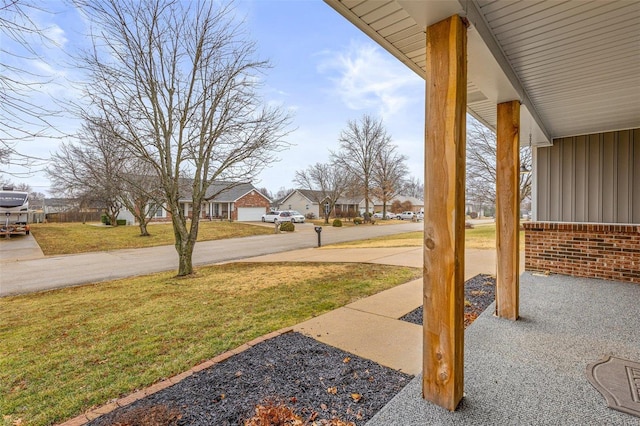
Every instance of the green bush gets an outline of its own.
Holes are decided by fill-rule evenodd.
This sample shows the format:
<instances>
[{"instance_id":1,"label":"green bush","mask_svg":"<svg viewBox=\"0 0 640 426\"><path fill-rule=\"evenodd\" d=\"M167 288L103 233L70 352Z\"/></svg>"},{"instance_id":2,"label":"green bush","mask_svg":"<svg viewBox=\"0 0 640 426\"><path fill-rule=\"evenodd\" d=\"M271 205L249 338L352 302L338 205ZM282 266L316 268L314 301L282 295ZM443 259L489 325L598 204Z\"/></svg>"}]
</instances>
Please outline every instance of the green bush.
<instances>
[{"instance_id":1,"label":"green bush","mask_svg":"<svg viewBox=\"0 0 640 426\"><path fill-rule=\"evenodd\" d=\"M101 222L106 225L111 225L109 217L105 214L102 214L101 217Z\"/></svg>"},{"instance_id":2,"label":"green bush","mask_svg":"<svg viewBox=\"0 0 640 426\"><path fill-rule=\"evenodd\" d=\"M295 225L291 222L283 222L280 226L280 230L284 232L293 232L295 229Z\"/></svg>"},{"instance_id":3,"label":"green bush","mask_svg":"<svg viewBox=\"0 0 640 426\"><path fill-rule=\"evenodd\" d=\"M342 227L343 225L341 220L339 219L334 219L332 226L335 227Z\"/></svg>"},{"instance_id":4,"label":"green bush","mask_svg":"<svg viewBox=\"0 0 640 426\"><path fill-rule=\"evenodd\" d=\"M126 219L117 219L116 221L118 226L123 226L127 225L127 223Z\"/></svg>"},{"instance_id":5,"label":"green bush","mask_svg":"<svg viewBox=\"0 0 640 426\"><path fill-rule=\"evenodd\" d=\"M355 217L353 220L354 224L358 225L362 224L363 220L363 219L359 217Z\"/></svg>"}]
</instances>

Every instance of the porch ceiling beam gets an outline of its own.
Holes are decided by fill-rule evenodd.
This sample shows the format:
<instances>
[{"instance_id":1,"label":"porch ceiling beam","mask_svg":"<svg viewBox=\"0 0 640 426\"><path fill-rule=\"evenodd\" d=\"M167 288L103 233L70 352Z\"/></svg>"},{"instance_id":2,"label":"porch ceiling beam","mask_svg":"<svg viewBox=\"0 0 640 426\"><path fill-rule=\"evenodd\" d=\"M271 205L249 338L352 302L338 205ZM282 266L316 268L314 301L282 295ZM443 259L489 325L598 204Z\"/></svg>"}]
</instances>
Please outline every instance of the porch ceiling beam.
<instances>
[{"instance_id":1,"label":"porch ceiling beam","mask_svg":"<svg viewBox=\"0 0 640 426\"><path fill-rule=\"evenodd\" d=\"M465 11L467 20L473 25L513 87L520 96L520 102L529 112L532 118L537 124L548 141L553 141L552 135L548 131L543 121L539 115L534 105L516 73L509 62L480 10L476 0L457 0Z\"/></svg>"},{"instance_id":2,"label":"porch ceiling beam","mask_svg":"<svg viewBox=\"0 0 640 426\"><path fill-rule=\"evenodd\" d=\"M451 411L455 410L463 395L464 347L464 292L465 182L467 53L466 25L459 16L455 15L427 27L425 155L425 191L423 297L423 375L422 390L424 398Z\"/></svg>"}]
</instances>

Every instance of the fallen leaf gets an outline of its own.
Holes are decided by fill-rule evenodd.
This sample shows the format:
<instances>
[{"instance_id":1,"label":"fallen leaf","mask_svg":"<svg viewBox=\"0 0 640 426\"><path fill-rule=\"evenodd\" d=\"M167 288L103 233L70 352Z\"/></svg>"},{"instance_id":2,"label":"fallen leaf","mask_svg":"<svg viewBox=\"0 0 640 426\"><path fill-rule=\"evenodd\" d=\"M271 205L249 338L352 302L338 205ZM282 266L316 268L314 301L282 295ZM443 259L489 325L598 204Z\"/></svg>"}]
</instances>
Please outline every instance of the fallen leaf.
<instances>
[{"instance_id":1,"label":"fallen leaf","mask_svg":"<svg viewBox=\"0 0 640 426\"><path fill-rule=\"evenodd\" d=\"M337 394L337 388L335 387L329 387L327 390L327 392L334 395Z\"/></svg>"},{"instance_id":2,"label":"fallen leaf","mask_svg":"<svg viewBox=\"0 0 640 426\"><path fill-rule=\"evenodd\" d=\"M362 395L358 393L353 393L352 392L351 397L354 401L354 402L358 403L362 399Z\"/></svg>"},{"instance_id":3,"label":"fallen leaf","mask_svg":"<svg viewBox=\"0 0 640 426\"><path fill-rule=\"evenodd\" d=\"M326 411L328 408L329 407L325 404L323 402L320 406L320 408L324 411Z\"/></svg>"},{"instance_id":4,"label":"fallen leaf","mask_svg":"<svg viewBox=\"0 0 640 426\"><path fill-rule=\"evenodd\" d=\"M346 357L343 359L343 363L348 363L352 360L351 359L350 357Z\"/></svg>"}]
</instances>

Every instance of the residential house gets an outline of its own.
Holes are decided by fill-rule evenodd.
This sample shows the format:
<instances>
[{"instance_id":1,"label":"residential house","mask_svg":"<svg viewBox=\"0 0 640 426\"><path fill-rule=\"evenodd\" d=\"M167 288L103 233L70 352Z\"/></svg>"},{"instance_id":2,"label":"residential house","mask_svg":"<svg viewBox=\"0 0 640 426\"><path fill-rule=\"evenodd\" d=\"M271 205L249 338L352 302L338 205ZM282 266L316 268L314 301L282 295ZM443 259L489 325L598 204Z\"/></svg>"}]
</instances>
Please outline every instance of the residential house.
<instances>
[{"instance_id":1,"label":"residential house","mask_svg":"<svg viewBox=\"0 0 640 426\"><path fill-rule=\"evenodd\" d=\"M324 217L324 210L328 202L328 197L323 197L323 192L318 190L296 189L289 194L279 202L278 209L283 210L296 210L304 215L311 214L317 218ZM336 200L335 208L330 215L340 217L354 217L360 214L360 211L364 211L364 200L360 197L353 198L347 197L341 197Z\"/></svg>"},{"instance_id":2,"label":"residential house","mask_svg":"<svg viewBox=\"0 0 640 426\"><path fill-rule=\"evenodd\" d=\"M306 216L311 213L316 219L324 216L324 211L326 200L323 196L322 191L318 191L302 189L295 189L282 199L278 204L277 209L280 210L295 210Z\"/></svg>"},{"instance_id":3,"label":"residential house","mask_svg":"<svg viewBox=\"0 0 640 426\"><path fill-rule=\"evenodd\" d=\"M337 217L350 218L362 215L366 207L365 202L363 197L340 197L336 202L334 215ZM370 203L370 211L372 206L372 203Z\"/></svg>"},{"instance_id":4,"label":"residential house","mask_svg":"<svg viewBox=\"0 0 640 426\"><path fill-rule=\"evenodd\" d=\"M221 181L213 183L207 190L206 196L201 211L201 219L219 219L244 222L251 221L260 221L262 216L269 210L271 200L250 183L234 183ZM185 195L181 196L180 205L186 217L191 217L193 210L192 199L186 190ZM153 221L169 221L171 217L165 206L161 206L153 210ZM127 220L129 224L134 222L133 216L128 212L122 212L119 218Z\"/></svg>"},{"instance_id":5,"label":"residential house","mask_svg":"<svg viewBox=\"0 0 640 426\"><path fill-rule=\"evenodd\" d=\"M415 197L411 197L399 195L388 201L386 203L387 208L386 211L391 213L391 208L394 202L397 201L401 203L409 202L412 206L411 210L415 212L424 211L424 200ZM383 204L381 200L377 199L373 199L374 209L377 212L382 212L383 208Z\"/></svg>"}]
</instances>

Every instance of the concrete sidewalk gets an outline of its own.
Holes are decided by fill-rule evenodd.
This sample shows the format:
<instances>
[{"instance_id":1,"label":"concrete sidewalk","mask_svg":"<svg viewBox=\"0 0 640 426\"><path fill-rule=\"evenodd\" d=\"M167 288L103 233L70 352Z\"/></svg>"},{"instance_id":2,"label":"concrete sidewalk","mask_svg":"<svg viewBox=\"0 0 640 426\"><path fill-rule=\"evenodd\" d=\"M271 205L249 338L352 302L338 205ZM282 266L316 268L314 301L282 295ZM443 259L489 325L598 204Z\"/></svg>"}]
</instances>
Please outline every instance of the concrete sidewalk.
<instances>
[{"instance_id":1,"label":"concrete sidewalk","mask_svg":"<svg viewBox=\"0 0 640 426\"><path fill-rule=\"evenodd\" d=\"M418 279L355 302L294 326L294 330L314 338L322 342L376 362L382 365L414 375L421 371L421 355L422 327L398 319L423 304L423 290L422 279ZM305 249L244 259L248 262L347 262L384 264L415 267L423 267L422 247L386 248L348 248L337 248ZM465 252L465 280L480 274L496 275L496 260L494 250L476 250L472 249Z\"/></svg>"},{"instance_id":2,"label":"concrete sidewalk","mask_svg":"<svg viewBox=\"0 0 640 426\"><path fill-rule=\"evenodd\" d=\"M259 256L245 259L242 261L262 262L343 262L384 264L402 266L423 267L423 247L366 248L312 248ZM466 249L465 254L465 281L479 274L485 274L496 275L496 250ZM520 253L520 270L524 270L524 253Z\"/></svg>"}]
</instances>

